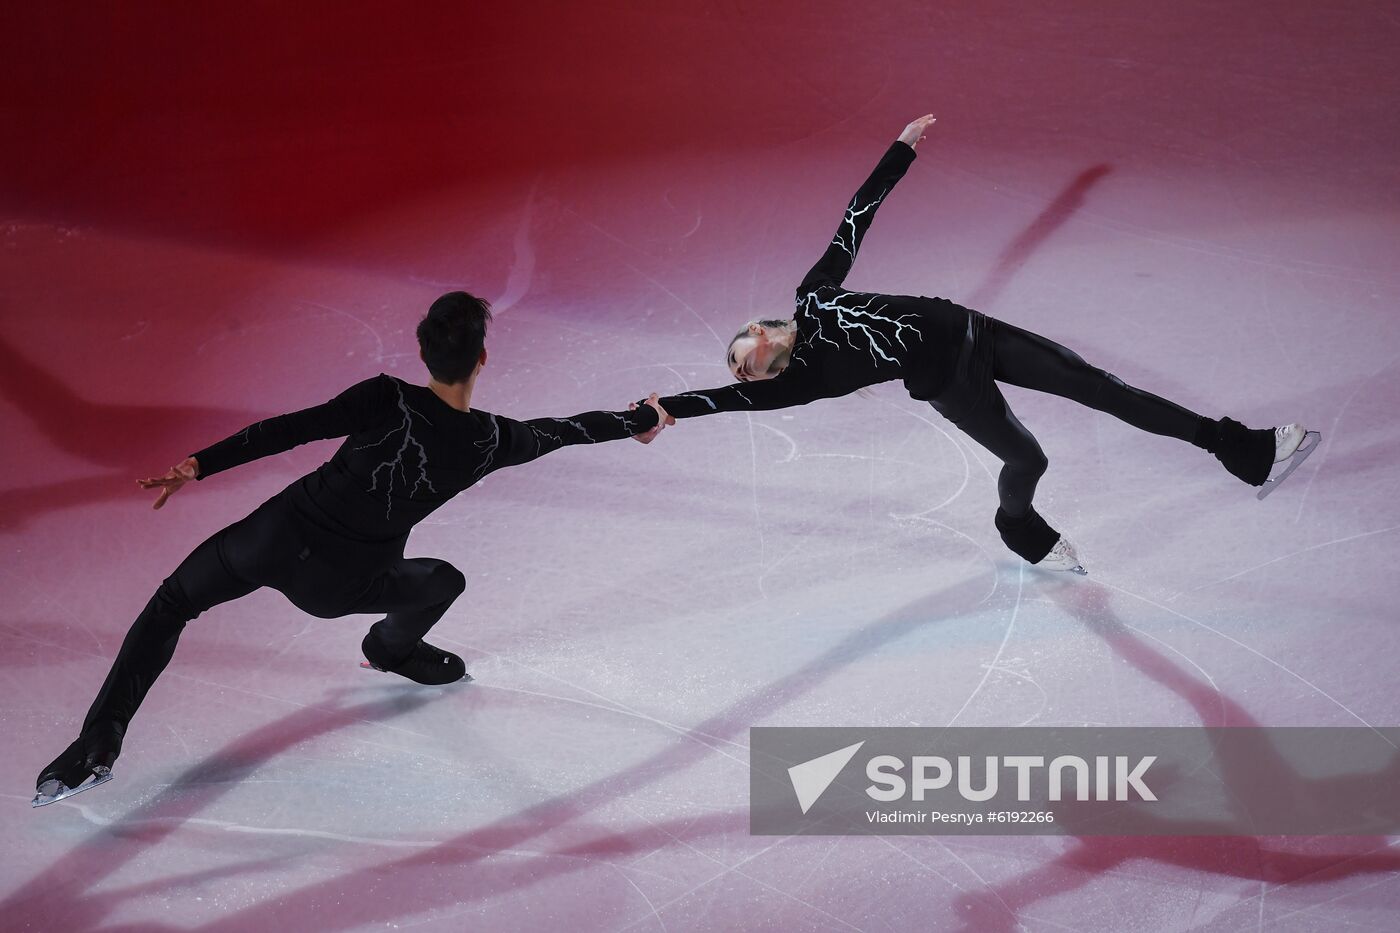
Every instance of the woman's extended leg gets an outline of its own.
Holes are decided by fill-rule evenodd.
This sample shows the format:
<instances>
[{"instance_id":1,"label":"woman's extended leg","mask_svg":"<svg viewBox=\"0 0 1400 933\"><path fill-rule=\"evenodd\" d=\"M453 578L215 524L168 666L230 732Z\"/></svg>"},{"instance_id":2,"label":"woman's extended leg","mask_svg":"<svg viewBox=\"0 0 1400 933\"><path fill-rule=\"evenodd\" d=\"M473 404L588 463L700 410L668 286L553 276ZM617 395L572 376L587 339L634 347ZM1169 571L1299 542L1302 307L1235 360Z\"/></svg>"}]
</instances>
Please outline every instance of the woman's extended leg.
<instances>
[{"instance_id":1,"label":"woman's extended leg","mask_svg":"<svg viewBox=\"0 0 1400 933\"><path fill-rule=\"evenodd\" d=\"M1112 415L1142 430L1191 442L1195 440L1201 424L1206 419L1168 400L1126 384L1116 376L1088 364L1075 352L1051 340L998 320L993 326L994 342L994 379L1005 383L1061 396Z\"/></svg>"},{"instance_id":2,"label":"woman's extended leg","mask_svg":"<svg viewBox=\"0 0 1400 933\"><path fill-rule=\"evenodd\" d=\"M1126 384L1117 377L1086 363L1079 355L1054 341L998 320L993 324L995 380L1064 397L1114 416L1142 430L1183 440L1210 452L1236 477L1256 487L1265 483L1275 460L1288 455L1298 444L1280 452L1279 446L1284 440L1271 429L1251 430L1231 418L1208 419L1158 396Z\"/></svg>"}]
</instances>

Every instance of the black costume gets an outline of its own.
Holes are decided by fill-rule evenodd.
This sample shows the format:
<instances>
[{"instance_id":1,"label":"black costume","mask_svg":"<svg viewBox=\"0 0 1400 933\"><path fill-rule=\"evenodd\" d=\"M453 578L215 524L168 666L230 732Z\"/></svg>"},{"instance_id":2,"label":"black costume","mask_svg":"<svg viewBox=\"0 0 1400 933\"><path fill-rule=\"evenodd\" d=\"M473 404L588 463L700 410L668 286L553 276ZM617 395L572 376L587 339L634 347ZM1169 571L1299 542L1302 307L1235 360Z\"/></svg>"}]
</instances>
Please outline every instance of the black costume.
<instances>
[{"instance_id":1,"label":"black costume","mask_svg":"<svg viewBox=\"0 0 1400 933\"><path fill-rule=\"evenodd\" d=\"M40 783L57 774L72 788L88 766L115 761L130 719L171 657L184 624L209 608L267 586L277 589L302 610L321 618L368 612L387 612L364 640L365 655L380 668L392 671L416 652L445 665L431 682L447 682L462 677L461 661L420 641L466 586L464 576L447 561L402 556L412 526L494 470L531 461L561 447L630 437L656 426L657 412L645 404L630 412L589 412L569 418L544 418L521 422L476 410L463 412L449 406L431 390L382 374L353 386L323 405L261 421L195 454L201 480L232 467L318 439L347 437L330 460L197 547L161 585L130 629L111 670L84 721L82 736L40 776Z\"/></svg>"},{"instance_id":2,"label":"black costume","mask_svg":"<svg viewBox=\"0 0 1400 933\"><path fill-rule=\"evenodd\" d=\"M1047 468L1047 459L1035 439L1010 410L996 381L1059 395L1113 415L1145 431L1186 440L1215 453L1234 474L1257 486L1263 483L1273 458L1273 434L1270 430L1248 431L1235 421L1206 419L1159 397L1127 385L1054 342L944 299L847 291L842 285L876 210L915 158L913 148L896 140L849 203L832 243L796 289L795 339L789 365L774 378L664 397L659 403L677 419L728 411L772 410L843 395L876 383L901 379L913 398L925 401L1002 461L996 526L1011 550L1033 563L1042 560L1060 537L1031 506L1036 484Z\"/></svg>"}]
</instances>

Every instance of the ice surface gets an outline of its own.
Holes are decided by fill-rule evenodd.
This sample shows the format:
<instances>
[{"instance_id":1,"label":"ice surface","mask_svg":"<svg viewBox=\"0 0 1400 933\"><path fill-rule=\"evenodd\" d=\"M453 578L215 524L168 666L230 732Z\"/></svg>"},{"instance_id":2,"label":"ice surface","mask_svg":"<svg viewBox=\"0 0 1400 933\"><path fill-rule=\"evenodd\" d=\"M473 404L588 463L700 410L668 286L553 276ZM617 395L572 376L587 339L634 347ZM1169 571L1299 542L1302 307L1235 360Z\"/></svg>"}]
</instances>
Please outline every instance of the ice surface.
<instances>
[{"instance_id":1,"label":"ice surface","mask_svg":"<svg viewBox=\"0 0 1400 933\"><path fill-rule=\"evenodd\" d=\"M0 925L6 929L423 930L1394 930L1400 922L1394 839L759 838L747 834L747 729L761 725L1397 725L1400 375L1397 16L1383 4L1254 5L729 4L649 14L593 5L465 23L290 22L125 24L22 21L13 137L5 141L0 260L0 548L0 705L4 734ZM627 442L565 450L490 478L417 529L409 552L452 560L470 584L433 639L467 658L475 683L439 691L357 671L366 617L315 621L267 590L198 618L133 725L112 783L32 812L33 777L71 738L129 624L164 575L197 543L330 455L329 441L185 489L158 514L132 482L265 415L316 404L375 371L420 377L411 327L440 291L465 286L497 300L477 405L520 418L623 406L646 393L723 385L726 339L751 317L789 313L792 289L833 232L845 201L905 121L932 109L940 120L875 223L849 281L853 288L946 296L1061 341L1122 378L1201 412L1261 426L1298 420L1324 434L1319 452L1264 503L1199 451L1057 399L1008 388L1007 397L1050 456L1037 504L1077 545L1092 576L1068 580L1024 568L1004 550L992 525L997 462L897 386L781 412L685 421L646 448Z\"/></svg>"}]
</instances>

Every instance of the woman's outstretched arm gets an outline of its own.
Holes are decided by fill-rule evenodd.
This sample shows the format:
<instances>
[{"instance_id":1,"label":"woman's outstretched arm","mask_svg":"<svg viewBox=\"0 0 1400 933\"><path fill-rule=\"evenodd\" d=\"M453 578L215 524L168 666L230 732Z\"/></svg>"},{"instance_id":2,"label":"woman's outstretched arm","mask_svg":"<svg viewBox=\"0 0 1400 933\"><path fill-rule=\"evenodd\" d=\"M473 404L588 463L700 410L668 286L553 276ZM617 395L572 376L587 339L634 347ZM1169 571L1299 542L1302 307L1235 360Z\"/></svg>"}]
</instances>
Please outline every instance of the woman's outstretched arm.
<instances>
[{"instance_id":1,"label":"woman's outstretched arm","mask_svg":"<svg viewBox=\"0 0 1400 933\"><path fill-rule=\"evenodd\" d=\"M817 380L805 377L791 370L775 378L734 384L718 388L699 391L690 391L660 398L660 404L669 415L678 419L694 417L728 411L766 411L806 404L817 399L832 396Z\"/></svg>"},{"instance_id":2,"label":"woman's outstretched arm","mask_svg":"<svg viewBox=\"0 0 1400 933\"><path fill-rule=\"evenodd\" d=\"M798 291L803 294L823 285L841 285L849 272L860 244L881 202L902 176L914 159L914 148L935 119L930 113L911 122L886 152L875 169L858 190L849 203L836 233L822 257L803 279Z\"/></svg>"}]
</instances>

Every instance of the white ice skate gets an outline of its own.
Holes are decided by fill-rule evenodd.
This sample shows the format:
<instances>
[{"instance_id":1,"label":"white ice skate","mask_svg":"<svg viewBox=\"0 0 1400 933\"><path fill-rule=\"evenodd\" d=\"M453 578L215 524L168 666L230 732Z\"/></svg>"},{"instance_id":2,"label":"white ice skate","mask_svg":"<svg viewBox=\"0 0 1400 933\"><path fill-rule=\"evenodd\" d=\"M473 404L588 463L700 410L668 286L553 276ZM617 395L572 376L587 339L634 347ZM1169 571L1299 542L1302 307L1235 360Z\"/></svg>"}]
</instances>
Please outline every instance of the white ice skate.
<instances>
[{"instance_id":1,"label":"white ice skate","mask_svg":"<svg viewBox=\"0 0 1400 933\"><path fill-rule=\"evenodd\" d=\"M87 778L80 785L70 788L57 778L46 781L39 787L30 807L36 808L49 805L94 788L111 780L113 776L109 767L98 765L93 768Z\"/></svg>"},{"instance_id":2,"label":"white ice skate","mask_svg":"<svg viewBox=\"0 0 1400 933\"><path fill-rule=\"evenodd\" d=\"M1300 465L1316 448L1320 442L1320 432L1306 430L1301 424L1293 423L1274 428L1276 448L1274 463L1287 462L1283 469L1275 476L1265 481L1257 494L1257 499L1261 500L1267 496Z\"/></svg>"},{"instance_id":3,"label":"white ice skate","mask_svg":"<svg viewBox=\"0 0 1400 933\"><path fill-rule=\"evenodd\" d=\"M1046 556L1033 566L1052 571L1067 571L1082 575L1087 575L1087 570L1083 567L1072 543L1062 535Z\"/></svg>"}]
</instances>

